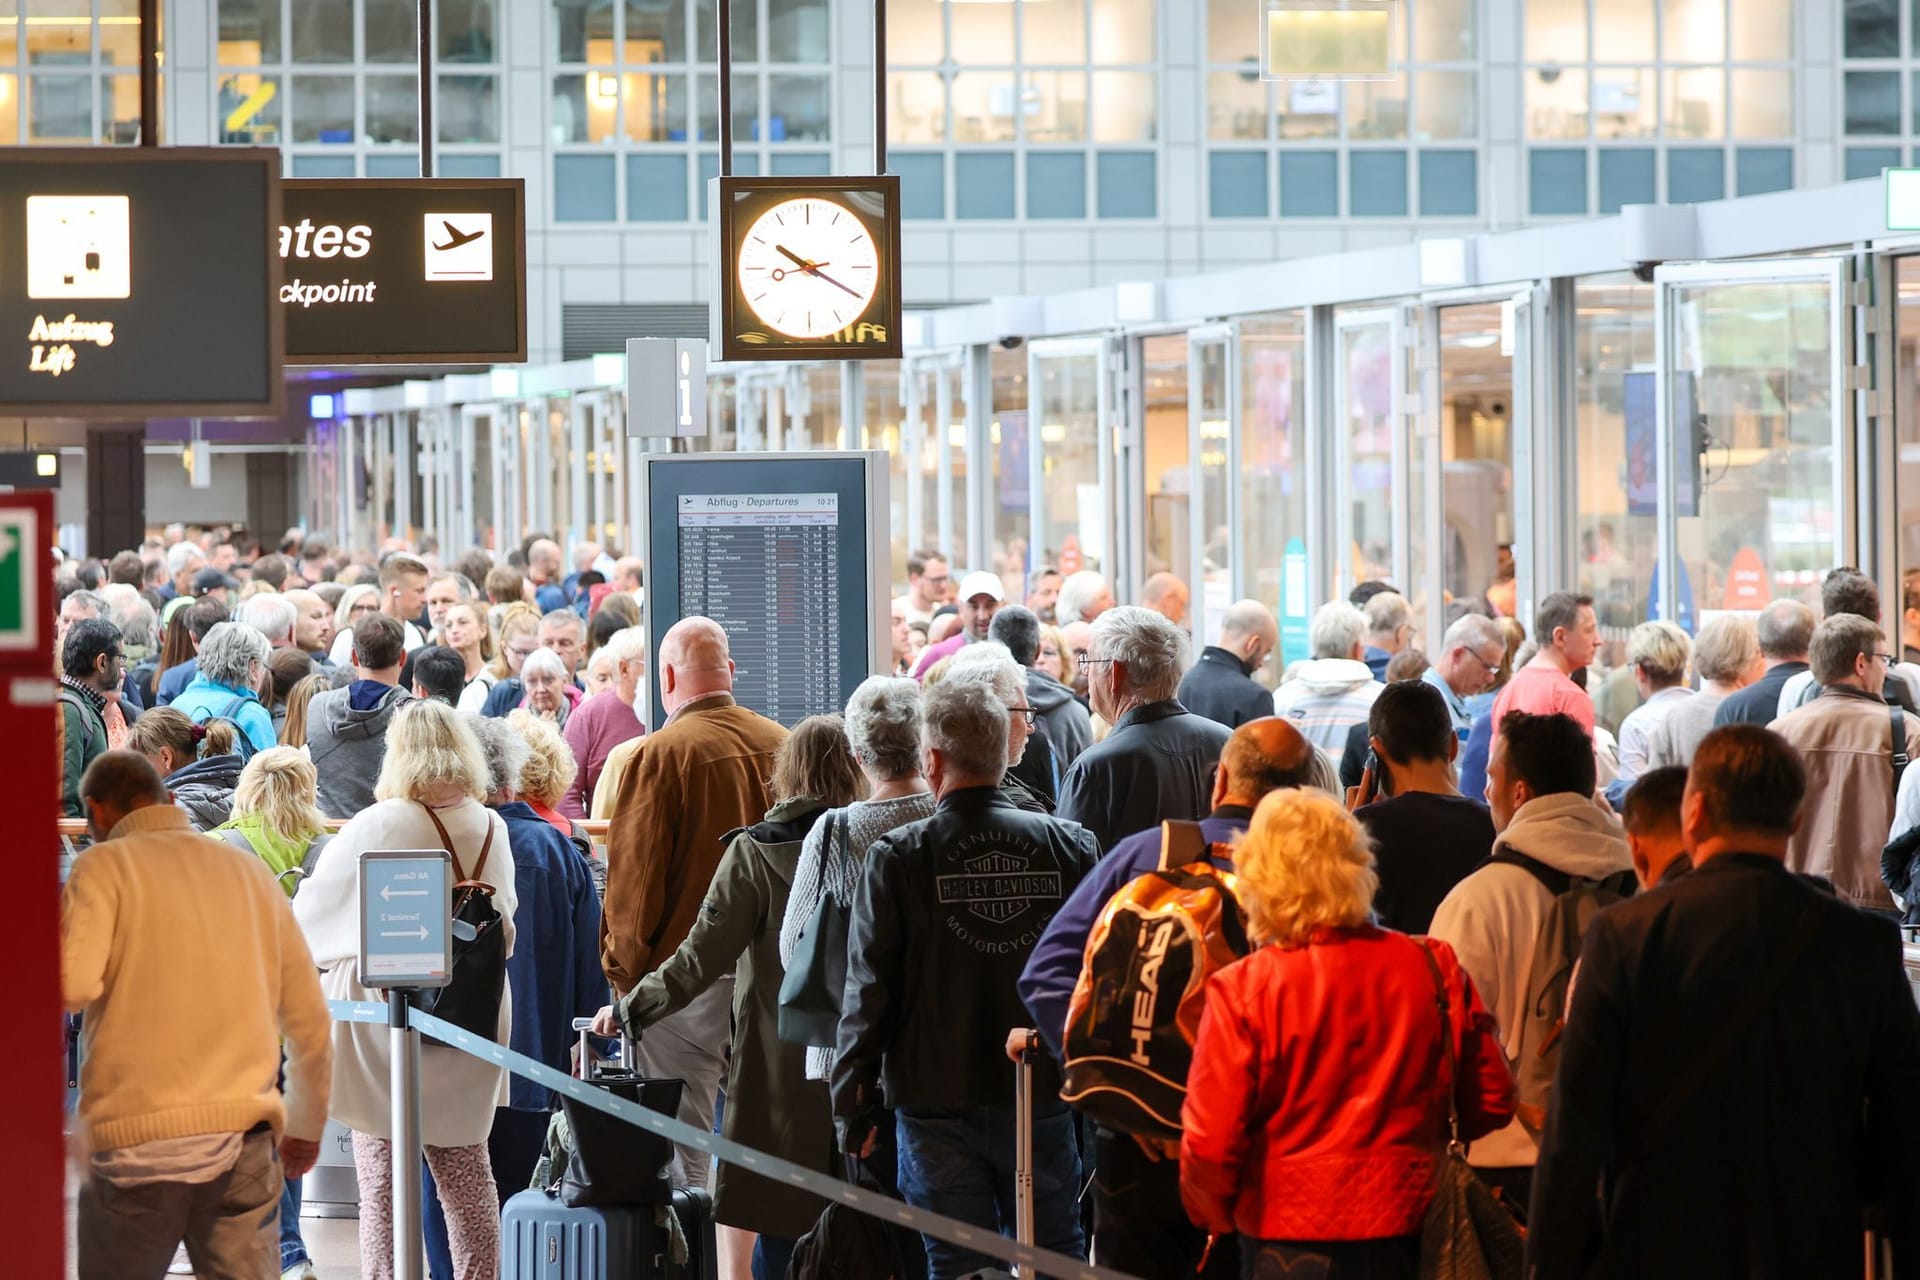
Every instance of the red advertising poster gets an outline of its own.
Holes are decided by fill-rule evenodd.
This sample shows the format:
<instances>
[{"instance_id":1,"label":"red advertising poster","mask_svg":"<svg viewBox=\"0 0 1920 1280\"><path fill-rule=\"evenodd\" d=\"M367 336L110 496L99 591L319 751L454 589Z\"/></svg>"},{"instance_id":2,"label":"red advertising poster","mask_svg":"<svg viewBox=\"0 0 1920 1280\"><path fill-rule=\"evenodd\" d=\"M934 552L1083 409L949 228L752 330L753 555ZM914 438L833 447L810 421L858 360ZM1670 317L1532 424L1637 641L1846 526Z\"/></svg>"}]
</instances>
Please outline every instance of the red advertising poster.
<instances>
[{"instance_id":1,"label":"red advertising poster","mask_svg":"<svg viewBox=\"0 0 1920 1280\"><path fill-rule=\"evenodd\" d=\"M1751 547L1743 547L1735 554L1728 571L1724 608L1730 611L1757 611L1763 609L1772 599L1767 579L1767 569L1759 553Z\"/></svg>"}]
</instances>

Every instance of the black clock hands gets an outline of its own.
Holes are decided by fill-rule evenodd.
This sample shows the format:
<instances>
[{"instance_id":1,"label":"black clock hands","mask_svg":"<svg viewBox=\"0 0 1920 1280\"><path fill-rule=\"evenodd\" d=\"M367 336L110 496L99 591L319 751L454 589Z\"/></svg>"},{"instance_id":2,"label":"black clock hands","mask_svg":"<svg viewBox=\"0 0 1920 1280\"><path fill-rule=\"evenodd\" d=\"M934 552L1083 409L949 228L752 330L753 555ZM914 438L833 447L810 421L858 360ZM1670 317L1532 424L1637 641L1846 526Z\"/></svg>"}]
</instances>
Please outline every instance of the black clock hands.
<instances>
[{"instance_id":1,"label":"black clock hands","mask_svg":"<svg viewBox=\"0 0 1920 1280\"><path fill-rule=\"evenodd\" d=\"M775 244L775 250L792 261L804 272L836 287L859 300L861 295L843 283L819 270L819 265L798 255L783 245Z\"/></svg>"}]
</instances>

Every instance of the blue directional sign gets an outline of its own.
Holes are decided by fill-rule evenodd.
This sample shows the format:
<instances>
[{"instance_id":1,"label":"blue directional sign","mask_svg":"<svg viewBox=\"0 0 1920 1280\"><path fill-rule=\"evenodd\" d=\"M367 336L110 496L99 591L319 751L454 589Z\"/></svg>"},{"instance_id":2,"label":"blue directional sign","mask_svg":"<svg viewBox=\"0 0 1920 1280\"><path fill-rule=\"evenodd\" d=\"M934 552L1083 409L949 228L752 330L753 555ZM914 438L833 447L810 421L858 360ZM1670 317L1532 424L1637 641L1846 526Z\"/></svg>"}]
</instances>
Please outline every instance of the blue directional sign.
<instances>
[{"instance_id":1,"label":"blue directional sign","mask_svg":"<svg viewBox=\"0 0 1920 1280\"><path fill-rule=\"evenodd\" d=\"M359 975L361 984L370 988L414 988L446 986L451 977L451 890L450 857L444 850L364 851L359 860L360 913L361 927Z\"/></svg>"}]
</instances>

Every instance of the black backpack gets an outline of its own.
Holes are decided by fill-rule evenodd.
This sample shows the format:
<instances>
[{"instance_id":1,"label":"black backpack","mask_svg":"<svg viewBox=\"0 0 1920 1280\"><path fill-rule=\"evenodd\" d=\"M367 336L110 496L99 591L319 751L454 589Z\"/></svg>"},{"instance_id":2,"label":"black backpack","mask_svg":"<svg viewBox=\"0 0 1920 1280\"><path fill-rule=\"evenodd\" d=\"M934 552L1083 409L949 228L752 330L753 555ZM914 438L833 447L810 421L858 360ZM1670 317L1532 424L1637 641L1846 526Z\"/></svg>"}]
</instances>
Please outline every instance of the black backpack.
<instances>
[{"instance_id":1,"label":"black backpack","mask_svg":"<svg viewBox=\"0 0 1920 1280\"><path fill-rule=\"evenodd\" d=\"M923 1242L918 1233L842 1204L832 1204L823 1212L813 1228L796 1242L786 1274L787 1280L925 1280L927 1268ZM871 1176L861 1176L861 1161L848 1157L849 1181L870 1190L885 1192Z\"/></svg>"}]
</instances>

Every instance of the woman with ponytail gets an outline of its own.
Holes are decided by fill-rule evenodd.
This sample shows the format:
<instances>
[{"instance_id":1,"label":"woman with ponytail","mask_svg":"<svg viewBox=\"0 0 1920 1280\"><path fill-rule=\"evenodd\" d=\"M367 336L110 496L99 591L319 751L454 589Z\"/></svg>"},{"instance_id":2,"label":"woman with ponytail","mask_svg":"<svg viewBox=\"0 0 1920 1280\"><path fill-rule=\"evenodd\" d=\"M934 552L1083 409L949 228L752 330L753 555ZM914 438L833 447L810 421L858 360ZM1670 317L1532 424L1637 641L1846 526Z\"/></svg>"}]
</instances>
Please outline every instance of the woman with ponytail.
<instances>
[{"instance_id":1,"label":"woman with ponytail","mask_svg":"<svg viewBox=\"0 0 1920 1280\"><path fill-rule=\"evenodd\" d=\"M127 748L146 757L161 774L176 803L185 809L193 826L204 833L227 822L242 769L242 758L235 752L235 730L233 722L218 718L203 726L195 724L186 714L172 706L155 708L141 715L129 732Z\"/></svg>"}]
</instances>

